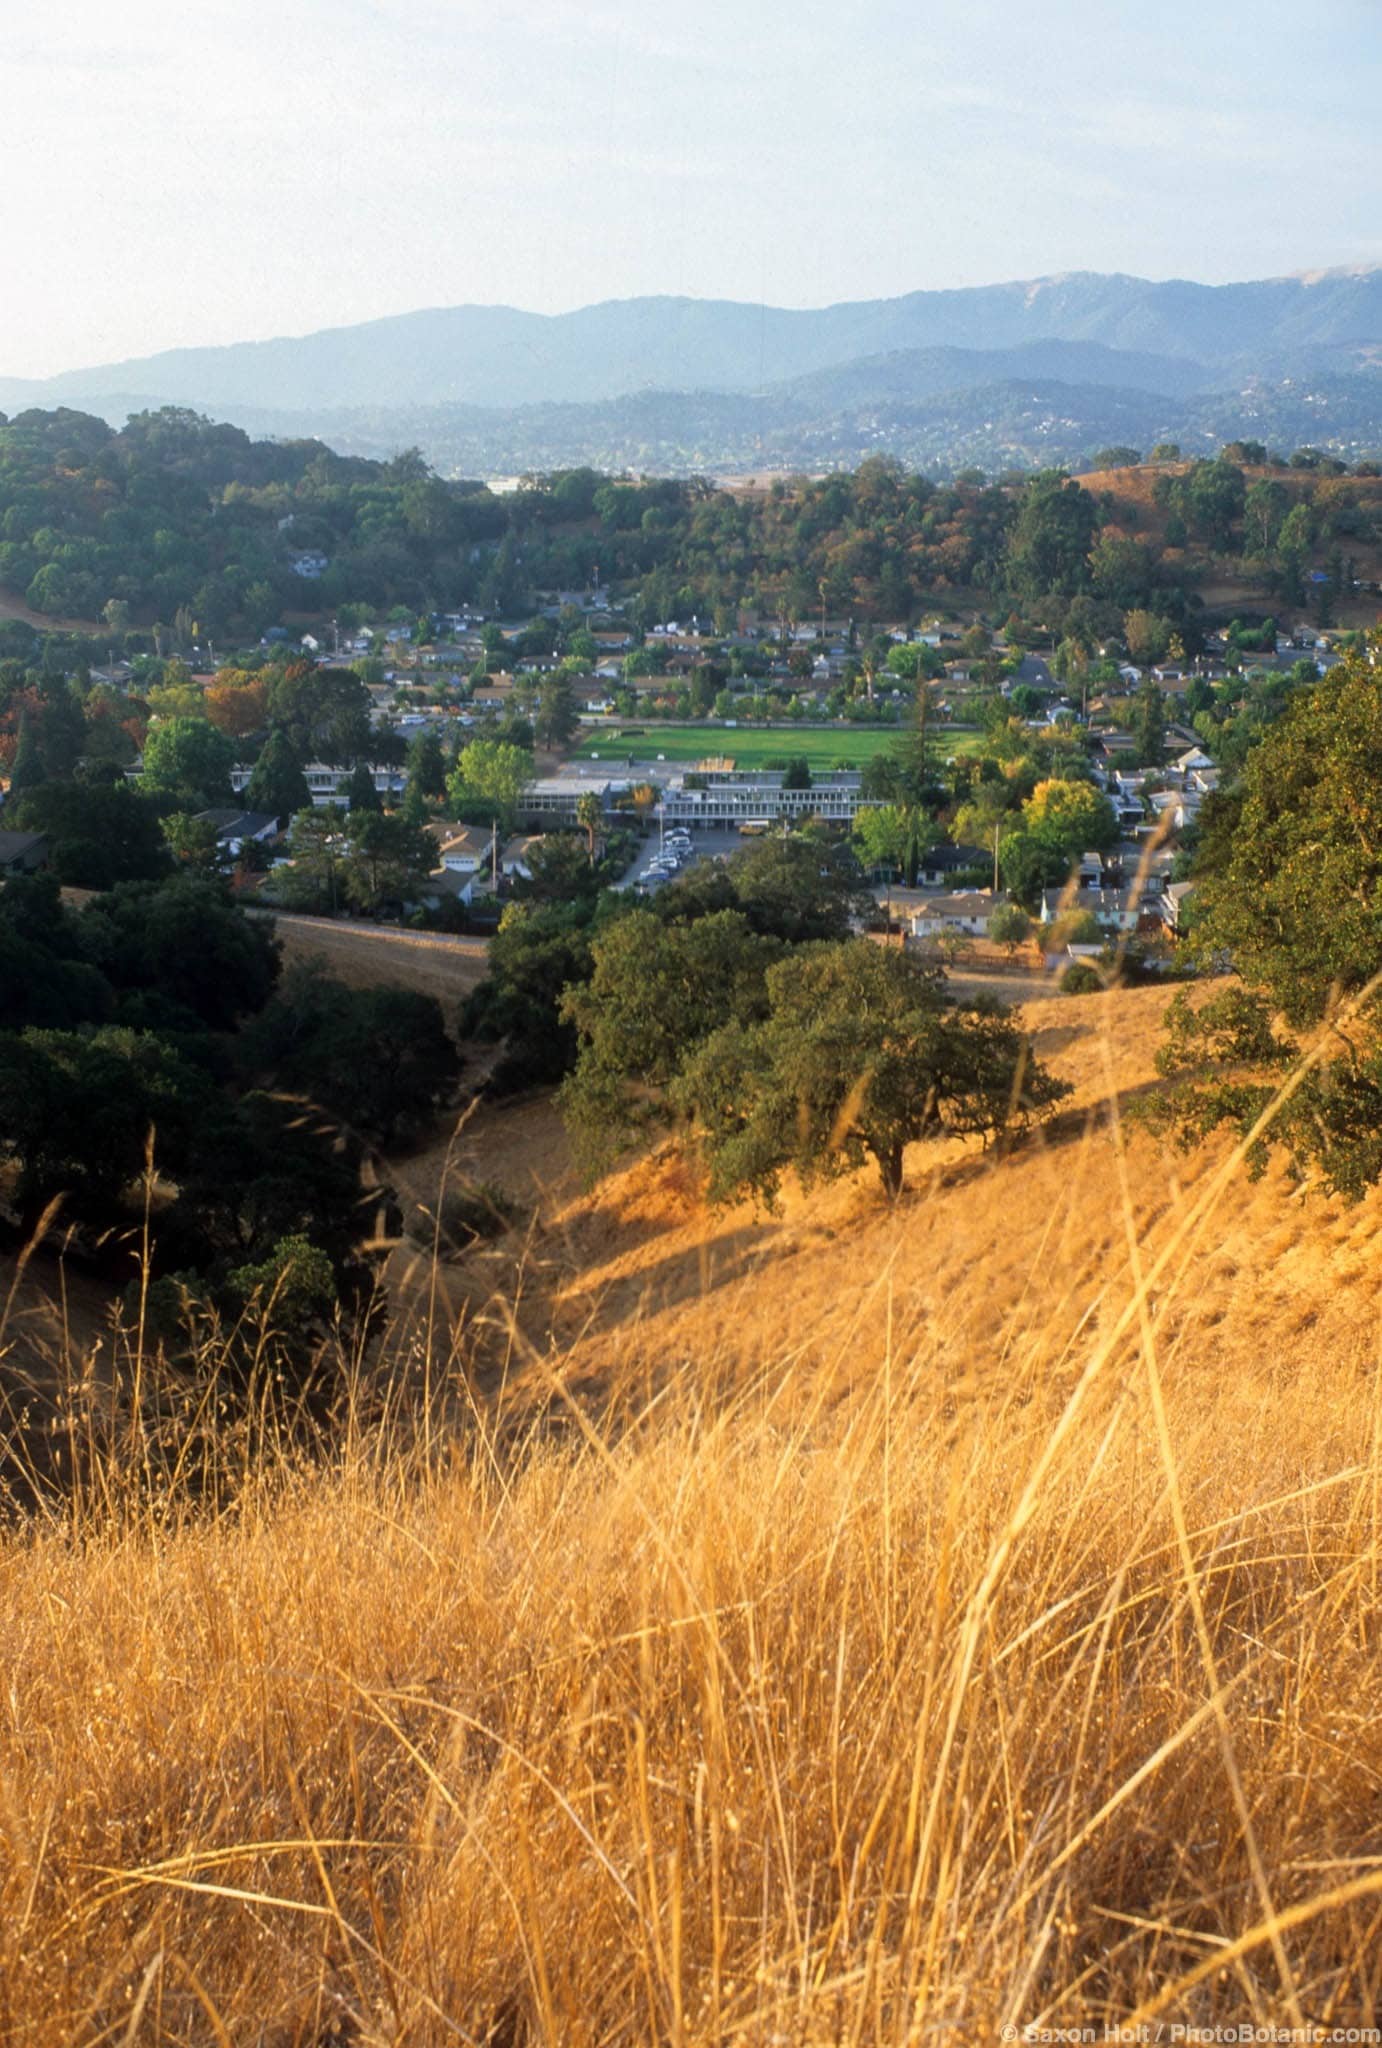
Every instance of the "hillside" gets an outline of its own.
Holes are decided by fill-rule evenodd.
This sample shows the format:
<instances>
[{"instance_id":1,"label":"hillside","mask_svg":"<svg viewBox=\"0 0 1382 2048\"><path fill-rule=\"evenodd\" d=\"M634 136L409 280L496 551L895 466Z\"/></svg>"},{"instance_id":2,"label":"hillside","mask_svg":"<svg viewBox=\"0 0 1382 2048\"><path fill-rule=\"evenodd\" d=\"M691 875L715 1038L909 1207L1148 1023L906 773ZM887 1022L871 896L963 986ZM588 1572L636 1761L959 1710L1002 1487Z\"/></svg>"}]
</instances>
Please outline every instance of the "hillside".
<instances>
[{"instance_id":1,"label":"hillside","mask_svg":"<svg viewBox=\"0 0 1382 2048\"><path fill-rule=\"evenodd\" d=\"M429 1454L395 1423L382 1442L360 1430L325 1472L279 1464L221 1515L140 1507L137 1476L82 1512L83 1541L42 1524L0 1545L0 1627L16 1655L0 1735L6 1857L0 1863L0 2038L528 2043L902 2042L937 2024L978 2042L1005 2025L1375 2025L1379 1648L1370 1621L1380 1563L1375 1368L1378 1198L1349 1211L1269 1177L1254 1188L1217 1153L1173 1162L1133 1137L1121 1159L1111 1111L1147 1085L1162 996L1154 991L1034 1004L1042 1052L1079 1087L1058 1128L1005 1160L914 1155L911 1194L891 1215L866 1181L789 1203L781 1219L704 1215L670 1157L635 1164L589 1195L564 1182L546 1108L485 1111L456 1145L537 1205L526 1234L439 1275L460 1319L431 1374L454 1410ZM423 1377L418 1344L399 1331L385 1349L399 1387Z\"/></svg>"},{"instance_id":2,"label":"hillside","mask_svg":"<svg viewBox=\"0 0 1382 2048\"><path fill-rule=\"evenodd\" d=\"M787 1202L778 1218L745 1207L705 1211L683 1162L671 1151L632 1166L587 1195L572 1180L559 1119L536 1102L521 1113L513 1143L508 1110L496 1109L469 1120L451 1154L451 1173L496 1181L538 1219L536 1234L445 1271L442 1284L460 1316L493 1315L514 1284L508 1258L517 1256L524 1276L518 1326L537 1355L558 1351L571 1382L624 1397L628 1372L640 1390L647 1360L733 1355L736 1379L751 1380L788 1356L810 1367L868 1374L884 1341L991 1363L1038 1346L1054 1365L1080 1330L1099 1329L1121 1310L1130 1289L1128 1223L1150 1263L1195 1214L1226 1154L1212 1146L1188 1158L1165 1153L1132 1129L1125 1135L1128 1215L1110 1111L1157 1086L1153 1063L1166 995L1152 988L1096 998L1052 997L1025 1007L1039 1057L1076 1090L1056 1123L1004 1159L921 1145L909 1157L910 1194L893 1214L869 1177ZM1209 1329L1221 1365L1254 1376L1269 1332L1290 1329L1320 1361L1359 1349L1374 1325L1382 1194L1352 1209L1316 1194L1302 1198L1279 1174L1255 1184L1234 1175L1157 1287L1157 1327L1165 1344L1200 1343ZM447 1147L408 1168L414 1186L441 1167Z\"/></svg>"},{"instance_id":3,"label":"hillside","mask_svg":"<svg viewBox=\"0 0 1382 2048\"><path fill-rule=\"evenodd\" d=\"M467 477L507 476L573 466L669 475L838 470L881 452L942 477L974 465L996 472L1055 464L1079 466L1097 449L1115 441L1146 449L1170 438L1191 454L1210 454L1235 438L1265 436L1284 451L1315 444L1351 460L1382 452L1382 382L1376 370L1303 379L1252 372L1232 388L1215 388L1211 374L1196 368L1143 389L1134 380L1146 359L1096 347L1053 342L1005 352L900 351L747 393L653 390L592 402L541 402L512 407L380 403L343 409L293 412L226 407L225 414L254 433L288 439L310 433L349 455L386 460L401 446L417 445L444 474ZM90 402L113 419L124 417L123 404L94 397Z\"/></svg>"}]
</instances>

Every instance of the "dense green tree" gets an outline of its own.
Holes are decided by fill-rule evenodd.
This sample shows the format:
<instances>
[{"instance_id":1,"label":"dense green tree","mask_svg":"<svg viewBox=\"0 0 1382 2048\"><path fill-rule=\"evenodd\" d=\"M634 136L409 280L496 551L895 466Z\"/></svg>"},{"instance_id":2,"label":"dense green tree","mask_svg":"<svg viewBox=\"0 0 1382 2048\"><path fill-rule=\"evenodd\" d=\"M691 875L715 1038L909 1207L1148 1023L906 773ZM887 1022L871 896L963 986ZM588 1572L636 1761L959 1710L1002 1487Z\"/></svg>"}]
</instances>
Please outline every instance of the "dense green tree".
<instances>
[{"instance_id":1,"label":"dense green tree","mask_svg":"<svg viewBox=\"0 0 1382 2048\"><path fill-rule=\"evenodd\" d=\"M1036 911L1043 891L1064 885L1070 875L1070 857L1061 845L1041 835L1020 828L1008 832L1000 839L999 868L1004 887L1029 911Z\"/></svg>"},{"instance_id":2,"label":"dense green tree","mask_svg":"<svg viewBox=\"0 0 1382 2048\"><path fill-rule=\"evenodd\" d=\"M180 875L162 882L125 882L88 904L77 921L83 950L117 990L154 989L213 1029L230 1029L238 1019L259 1009L269 997L278 974L279 949L267 920L253 918L232 903L222 885L198 876Z\"/></svg>"},{"instance_id":3,"label":"dense green tree","mask_svg":"<svg viewBox=\"0 0 1382 2048\"><path fill-rule=\"evenodd\" d=\"M440 737L434 730L428 729L417 734L409 744L407 757L408 785L410 791L415 788L426 801L440 800L446 793L446 764Z\"/></svg>"},{"instance_id":4,"label":"dense green tree","mask_svg":"<svg viewBox=\"0 0 1382 2048\"><path fill-rule=\"evenodd\" d=\"M1160 767L1165 760L1165 702L1163 692L1153 677L1147 677L1137 691L1137 721L1135 729L1139 758L1144 767Z\"/></svg>"},{"instance_id":5,"label":"dense green tree","mask_svg":"<svg viewBox=\"0 0 1382 2048\"><path fill-rule=\"evenodd\" d=\"M524 901L561 902L594 895L601 886L589 849L576 832L551 832L539 839L528 852L529 879L518 879L515 887Z\"/></svg>"},{"instance_id":6,"label":"dense green tree","mask_svg":"<svg viewBox=\"0 0 1382 2048\"><path fill-rule=\"evenodd\" d=\"M1363 654L1351 653L1311 688L1297 689L1245 759L1241 796L1216 856L1204 860L1196 896L1203 944L1229 954L1246 983L1266 991L1295 1027L1317 1020L1336 991L1355 992L1382 969L1382 671Z\"/></svg>"},{"instance_id":7,"label":"dense green tree","mask_svg":"<svg viewBox=\"0 0 1382 2048\"><path fill-rule=\"evenodd\" d=\"M871 870L890 869L902 877L908 887L914 887L922 858L942 837L939 825L921 806L908 803L860 810L856 815L853 837L864 866Z\"/></svg>"},{"instance_id":8,"label":"dense green tree","mask_svg":"<svg viewBox=\"0 0 1382 2048\"><path fill-rule=\"evenodd\" d=\"M151 727L145 742L140 786L148 793L174 795L184 808L195 810L231 800L230 772L235 762L235 745L204 718L173 717Z\"/></svg>"},{"instance_id":9,"label":"dense green tree","mask_svg":"<svg viewBox=\"0 0 1382 2048\"><path fill-rule=\"evenodd\" d=\"M65 1030L84 1024L108 1021L114 1012L113 993L102 975L83 959L75 923L63 908L57 878L50 874L14 877L0 887L0 1032L11 1032L30 1026Z\"/></svg>"},{"instance_id":10,"label":"dense green tree","mask_svg":"<svg viewBox=\"0 0 1382 2048\"><path fill-rule=\"evenodd\" d=\"M36 788L47 780L46 758L35 722L26 712L21 718L18 736L18 744L9 779L9 794L11 798L17 798Z\"/></svg>"},{"instance_id":11,"label":"dense green tree","mask_svg":"<svg viewBox=\"0 0 1382 2048\"><path fill-rule=\"evenodd\" d=\"M993 942L1004 947L1010 957L1031 938L1033 930L1032 920L1018 903L1004 903L997 906L990 917L988 935Z\"/></svg>"},{"instance_id":12,"label":"dense green tree","mask_svg":"<svg viewBox=\"0 0 1382 2048\"><path fill-rule=\"evenodd\" d=\"M461 1066L435 998L400 988L350 989L311 966L294 969L247 1035L248 1056L271 1074L279 1086L292 1089L383 1145L426 1127L453 1087Z\"/></svg>"},{"instance_id":13,"label":"dense green tree","mask_svg":"<svg viewBox=\"0 0 1382 2048\"><path fill-rule=\"evenodd\" d=\"M1168 1011L1169 1036L1158 1061L1172 1085L1144 1112L1155 1125L1189 1146L1223 1123L1252 1139L1249 1164L1259 1172L1274 1144L1282 1146L1298 1171L1353 1199L1382 1177L1382 1020L1374 985L1382 969L1382 672L1362 653L1351 653L1315 686L1297 691L1245 760L1240 792L1216 808L1201 835L1192 943L1206 961L1232 963L1240 980L1200 1007L1181 999ZM1312 1031L1329 1025L1311 1066L1282 1085L1305 1051L1289 1031Z\"/></svg>"},{"instance_id":14,"label":"dense green tree","mask_svg":"<svg viewBox=\"0 0 1382 2048\"><path fill-rule=\"evenodd\" d=\"M608 1164L636 1135L665 1113L666 1093L690 1051L708 1035L729 1021L748 1022L766 1012L766 970L781 953L781 943L755 932L740 912L718 911L685 925L668 925L644 910L614 920L593 942L591 979L568 989L561 1002L561 1019L575 1028L579 1045L577 1063L561 1092L561 1102L578 1155L589 1172Z\"/></svg>"},{"instance_id":15,"label":"dense green tree","mask_svg":"<svg viewBox=\"0 0 1382 2048\"><path fill-rule=\"evenodd\" d=\"M786 837L766 837L722 863L699 863L657 894L651 912L666 923L687 923L721 910L734 909L742 912L755 932L797 943L812 939L841 939L849 934L853 918L873 912L874 905L861 885L857 862L850 845L806 831Z\"/></svg>"},{"instance_id":16,"label":"dense green tree","mask_svg":"<svg viewBox=\"0 0 1382 2048\"><path fill-rule=\"evenodd\" d=\"M287 908L337 913L346 897L346 868L350 852L346 813L337 805L308 808L294 816L290 830L291 865L276 872L273 881L273 899Z\"/></svg>"},{"instance_id":17,"label":"dense green tree","mask_svg":"<svg viewBox=\"0 0 1382 2048\"><path fill-rule=\"evenodd\" d=\"M151 880L168 873L170 861L160 824L160 804L121 783L110 785L47 782L14 806L14 823L23 829L43 833L48 836L50 864L58 880L67 886L104 889L125 881Z\"/></svg>"},{"instance_id":18,"label":"dense green tree","mask_svg":"<svg viewBox=\"0 0 1382 2048\"><path fill-rule=\"evenodd\" d=\"M162 819L161 826L169 852L180 869L207 875L218 873L222 868L222 851L214 818L175 811Z\"/></svg>"},{"instance_id":19,"label":"dense green tree","mask_svg":"<svg viewBox=\"0 0 1382 2048\"><path fill-rule=\"evenodd\" d=\"M377 788L373 771L364 760L356 762L340 793L340 800L350 813L359 814L383 811L382 799Z\"/></svg>"},{"instance_id":20,"label":"dense green tree","mask_svg":"<svg viewBox=\"0 0 1382 2048\"><path fill-rule=\"evenodd\" d=\"M580 728L580 720L570 680L561 674L546 678L541 687L534 723L536 738L547 748L557 748L565 745Z\"/></svg>"},{"instance_id":21,"label":"dense green tree","mask_svg":"<svg viewBox=\"0 0 1382 2048\"><path fill-rule=\"evenodd\" d=\"M506 829L511 827L523 794L533 777L534 765L530 751L505 741L476 739L461 750L447 784L448 795L454 806L498 817Z\"/></svg>"},{"instance_id":22,"label":"dense green tree","mask_svg":"<svg viewBox=\"0 0 1382 2048\"><path fill-rule=\"evenodd\" d=\"M902 953L856 939L844 945L798 951L770 967L766 975L767 1015L761 1021L730 1018L686 1057L672 1091L675 1106L697 1127L709 1162L711 1199L728 1199L747 1191L772 1204L785 1171L793 1168L804 1183L856 1169L871 1156L890 1198L901 1193L906 1145L929 1136L992 1136L1043 1111L1069 1090L1038 1066L1025 1036L1001 1009L962 1011L950 1003L939 980Z\"/></svg>"},{"instance_id":23,"label":"dense green tree","mask_svg":"<svg viewBox=\"0 0 1382 2048\"><path fill-rule=\"evenodd\" d=\"M364 683L353 671L315 667L299 662L278 673L269 689L269 714L272 726L286 735L300 761L342 765L370 757L373 737L370 720L370 697Z\"/></svg>"},{"instance_id":24,"label":"dense green tree","mask_svg":"<svg viewBox=\"0 0 1382 2048\"><path fill-rule=\"evenodd\" d=\"M111 1026L87 1032L32 1031L0 1040L0 1154L17 1168L15 1198L23 1226L31 1228L49 1201L61 1195L72 1214L94 1223L106 1223L128 1185L140 1177L151 1140L156 1144L156 1158L174 1171L180 1166L212 1088L205 1075L154 1034Z\"/></svg>"},{"instance_id":25,"label":"dense green tree","mask_svg":"<svg viewBox=\"0 0 1382 2048\"><path fill-rule=\"evenodd\" d=\"M1114 846L1118 837L1117 819L1107 798L1089 782L1050 779L1039 782L1022 810L1024 828L1073 859L1086 850L1101 850Z\"/></svg>"},{"instance_id":26,"label":"dense green tree","mask_svg":"<svg viewBox=\"0 0 1382 2048\"><path fill-rule=\"evenodd\" d=\"M372 913L387 905L403 906L416 900L436 859L435 842L426 830L411 823L401 813L363 812L349 814L346 827L347 852L344 879L346 895L357 908Z\"/></svg>"},{"instance_id":27,"label":"dense green tree","mask_svg":"<svg viewBox=\"0 0 1382 2048\"><path fill-rule=\"evenodd\" d=\"M278 818L280 829L286 829L289 820L310 806L311 797L301 763L285 731L273 731L269 736L255 764L244 794L246 809Z\"/></svg>"},{"instance_id":28,"label":"dense green tree","mask_svg":"<svg viewBox=\"0 0 1382 2048\"><path fill-rule=\"evenodd\" d=\"M48 775L56 779L70 779L77 771L85 746L86 724L76 679L59 674L45 676L39 685L42 704L43 753Z\"/></svg>"},{"instance_id":29,"label":"dense green tree","mask_svg":"<svg viewBox=\"0 0 1382 2048\"><path fill-rule=\"evenodd\" d=\"M465 1037L504 1045L504 1055L494 1078L499 1088L509 1089L558 1080L575 1064L577 1045L575 1023L560 1010L564 991L590 978L596 905L590 897L556 903L516 902L506 906L489 948L487 978L467 1001L460 1024Z\"/></svg>"},{"instance_id":30,"label":"dense green tree","mask_svg":"<svg viewBox=\"0 0 1382 2048\"><path fill-rule=\"evenodd\" d=\"M1089 557L1098 523L1098 509L1092 496L1077 484L1054 472L1039 476L1026 486L1013 530L1009 552L1009 572L1016 588L1026 597L1037 598L1055 594L1071 595L1087 587L1090 579Z\"/></svg>"}]
</instances>

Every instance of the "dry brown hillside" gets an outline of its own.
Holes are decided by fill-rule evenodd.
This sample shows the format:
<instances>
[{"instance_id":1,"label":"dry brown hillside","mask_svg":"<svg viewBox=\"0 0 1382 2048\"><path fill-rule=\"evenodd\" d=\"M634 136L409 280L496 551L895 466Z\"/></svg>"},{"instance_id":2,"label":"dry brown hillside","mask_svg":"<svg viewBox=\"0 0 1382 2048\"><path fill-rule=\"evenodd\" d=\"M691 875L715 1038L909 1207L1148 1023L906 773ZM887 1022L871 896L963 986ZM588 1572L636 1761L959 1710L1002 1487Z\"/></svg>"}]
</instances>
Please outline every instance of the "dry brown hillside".
<instances>
[{"instance_id":1,"label":"dry brown hillside","mask_svg":"<svg viewBox=\"0 0 1382 2048\"><path fill-rule=\"evenodd\" d=\"M1108 503L1110 532L1164 546L1168 513L1155 500L1157 477L1182 474L1190 463L1149 463L1138 466L1083 473L1077 479L1087 490ZM1310 471L1241 465L1247 486L1266 480L1280 486L1292 503L1310 496L1320 507L1357 505L1374 524L1382 501L1382 481L1372 477L1337 477L1323 481ZM1200 591L1207 605L1220 612L1240 605L1249 610L1272 609L1271 595L1263 584L1244 577L1239 571L1226 575L1227 563L1212 564ZM1356 574L1363 583L1375 585L1382 574L1382 546L1353 536L1341 542L1344 553L1353 559ZM1376 592L1361 591L1347 597L1339 608L1337 623L1343 627L1370 629L1377 624ZM1207 567L1202 547L1192 547L1184 551L1166 550L1166 568L1188 570L1193 580L1197 568Z\"/></svg>"},{"instance_id":2,"label":"dry brown hillside","mask_svg":"<svg viewBox=\"0 0 1382 2048\"><path fill-rule=\"evenodd\" d=\"M1078 1085L1061 1122L1005 1159L915 1149L909 1194L889 1211L867 1178L789 1200L781 1217L703 1212L688 1167L665 1151L584 1192L572 1181L547 1103L483 1109L409 1172L432 1193L441 1167L502 1183L529 1213L508 1236L446 1264L394 1255L401 1317L380 1358L396 1408L381 1426L364 1399L329 1456L302 1457L285 1438L256 1469L232 1405L198 1446L194 1488L157 1476L147 1409L85 1473L81 1501L0 1535L0 2043L437 2048L767 2048L1071 2039L1348 2039L1382 2021L1382 1396L1378 1396L1378 1198L1351 1211L1271 1176L1249 1185L1226 1146L1171 1162L1119 1120L1151 1075L1162 992L1041 1001L1028 1013L1046 1058ZM413 1426L421 1378L438 1392L431 1431Z\"/></svg>"},{"instance_id":3,"label":"dry brown hillside","mask_svg":"<svg viewBox=\"0 0 1382 2048\"><path fill-rule=\"evenodd\" d=\"M558 1353L564 1374L614 1393L652 1348L670 1362L733 1351L737 1371L749 1377L790 1355L849 1377L868 1370L884 1339L926 1347L1001 1374L1008 1356L1038 1346L1057 1358L1078 1330L1093 1331L1125 1301L1131 1280L1129 1226L1145 1269L1188 1223L1229 1150L1226 1143L1184 1158L1119 1122L1120 1108L1157 1085L1153 1062L1167 995L1150 989L1029 1003L1024 1013L1044 1062L1075 1085L1059 1119L1006 1156L917 1145L908 1157L909 1191L891 1211L870 1173L810 1195L790 1194L776 1218L748 1207L709 1212L698 1199L693 1171L670 1147L584 1192L574 1182L557 1113L543 1100L473 1118L452 1148L453 1171L498 1182L527 1205L534 1223L499 1247L446 1270L439 1282L456 1315L510 1322L509 1303L518 1295L517 1332L535 1358ZM1372 1341L1382 1280L1382 1195L1354 1207L1296 1187L1276 1169L1256 1185L1236 1172L1156 1282L1153 1300L1164 1342L1209 1342L1225 1370L1251 1376L1288 1336L1294 1358ZM444 1147L403 1169L420 1194L432 1184L445 1153ZM401 1280L416 1254L404 1251L394 1269Z\"/></svg>"}]
</instances>

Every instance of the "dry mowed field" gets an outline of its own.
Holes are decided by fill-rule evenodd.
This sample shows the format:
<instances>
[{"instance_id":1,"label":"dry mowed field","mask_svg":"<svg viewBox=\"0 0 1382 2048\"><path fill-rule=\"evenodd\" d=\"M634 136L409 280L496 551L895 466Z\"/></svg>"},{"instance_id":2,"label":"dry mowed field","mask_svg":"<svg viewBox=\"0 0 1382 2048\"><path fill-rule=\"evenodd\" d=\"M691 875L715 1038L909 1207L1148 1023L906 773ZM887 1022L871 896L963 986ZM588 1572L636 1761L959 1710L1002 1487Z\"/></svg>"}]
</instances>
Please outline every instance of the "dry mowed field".
<instances>
[{"instance_id":1,"label":"dry mowed field","mask_svg":"<svg viewBox=\"0 0 1382 2048\"><path fill-rule=\"evenodd\" d=\"M405 932L281 914L275 920L277 934L283 944L285 964L319 959L333 976L354 988L389 983L434 996L448 1008L466 999L486 974L486 944L484 940Z\"/></svg>"}]
</instances>

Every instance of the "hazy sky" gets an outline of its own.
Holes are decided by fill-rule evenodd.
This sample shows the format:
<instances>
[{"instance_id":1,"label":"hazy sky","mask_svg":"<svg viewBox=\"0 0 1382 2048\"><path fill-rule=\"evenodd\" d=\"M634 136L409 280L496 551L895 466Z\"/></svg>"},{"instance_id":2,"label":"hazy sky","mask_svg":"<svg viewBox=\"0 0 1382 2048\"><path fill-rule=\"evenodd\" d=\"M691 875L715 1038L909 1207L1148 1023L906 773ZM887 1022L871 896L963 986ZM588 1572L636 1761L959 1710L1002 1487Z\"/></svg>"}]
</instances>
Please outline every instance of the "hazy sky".
<instances>
[{"instance_id":1,"label":"hazy sky","mask_svg":"<svg viewBox=\"0 0 1382 2048\"><path fill-rule=\"evenodd\" d=\"M663 291L805 305L1083 268L1217 281L1382 259L1382 157L1374 134L1382 75L1382 10L1376 0L932 0L683 0L675 6L602 0L328 0L1 0L0 152L9 236L0 373L37 375L181 344L269 337L428 306L487 300L551 312L611 297Z\"/></svg>"}]
</instances>

